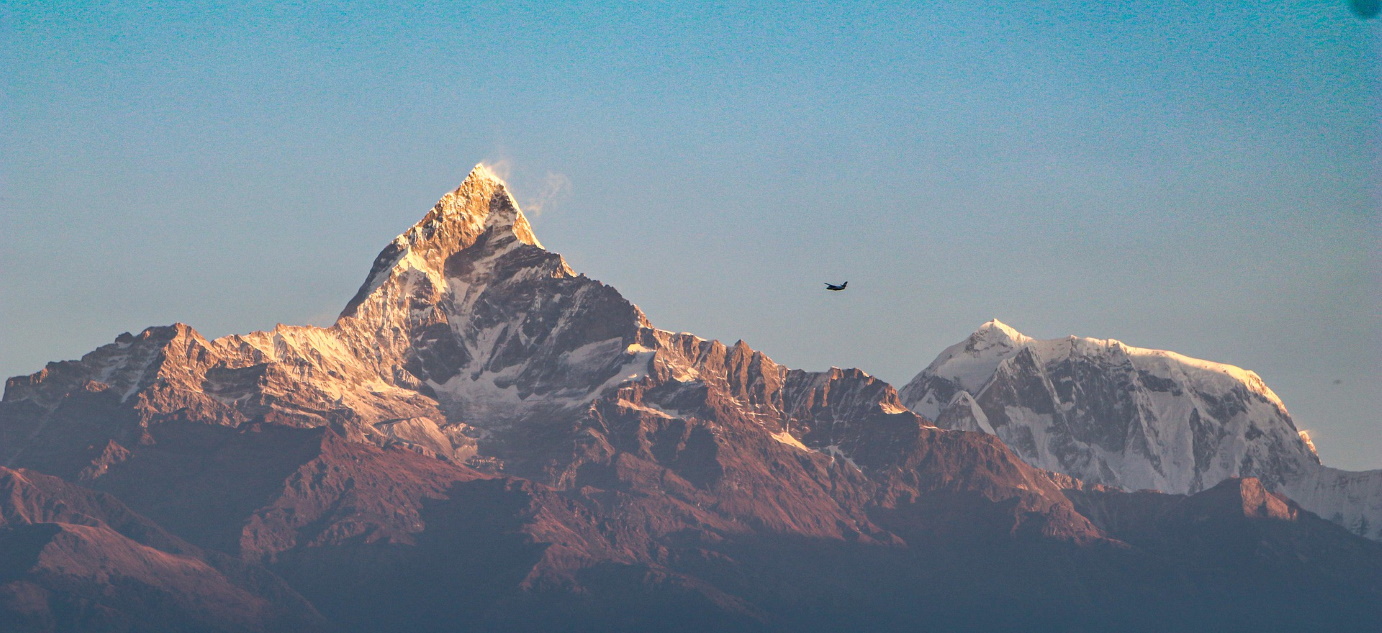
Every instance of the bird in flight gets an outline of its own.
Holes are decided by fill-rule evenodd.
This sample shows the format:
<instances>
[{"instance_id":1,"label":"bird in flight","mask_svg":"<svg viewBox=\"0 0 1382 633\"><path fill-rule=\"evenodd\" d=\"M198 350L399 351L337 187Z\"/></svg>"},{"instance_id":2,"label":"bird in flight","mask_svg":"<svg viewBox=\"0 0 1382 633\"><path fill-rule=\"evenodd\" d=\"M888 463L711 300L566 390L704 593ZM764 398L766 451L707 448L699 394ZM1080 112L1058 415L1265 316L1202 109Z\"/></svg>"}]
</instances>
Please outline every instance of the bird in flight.
<instances>
[{"instance_id":1,"label":"bird in flight","mask_svg":"<svg viewBox=\"0 0 1382 633\"><path fill-rule=\"evenodd\" d=\"M825 283L827 290L834 291L840 291L845 290L848 283L848 280L838 285L832 284L827 282Z\"/></svg>"}]
</instances>

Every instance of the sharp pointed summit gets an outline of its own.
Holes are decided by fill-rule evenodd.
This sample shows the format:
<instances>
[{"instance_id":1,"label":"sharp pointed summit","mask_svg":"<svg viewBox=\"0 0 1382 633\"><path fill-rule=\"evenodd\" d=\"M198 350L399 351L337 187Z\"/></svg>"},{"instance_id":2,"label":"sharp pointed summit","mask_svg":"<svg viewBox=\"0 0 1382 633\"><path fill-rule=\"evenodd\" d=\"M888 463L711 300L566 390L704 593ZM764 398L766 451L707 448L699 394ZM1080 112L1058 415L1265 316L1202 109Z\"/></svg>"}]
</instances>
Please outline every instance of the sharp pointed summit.
<instances>
[{"instance_id":1,"label":"sharp pointed summit","mask_svg":"<svg viewBox=\"0 0 1382 633\"><path fill-rule=\"evenodd\" d=\"M389 279L412 269L423 273L436 285L441 285L446 259L470 247L487 234L489 242L497 246L508 246L515 242L543 248L506 184L484 162L476 165L460 185L443 196L421 220L389 243L376 258L363 284L342 312L341 317L352 315L360 304Z\"/></svg>"},{"instance_id":2,"label":"sharp pointed summit","mask_svg":"<svg viewBox=\"0 0 1382 633\"><path fill-rule=\"evenodd\" d=\"M483 163L475 166L459 187L443 196L428 214L411 229L400 236L414 246L457 246L444 242L438 243L438 237L446 237L445 227L455 225L465 228L456 236L464 238L457 244L462 248L472 243L480 231L493 229L503 232L510 232L520 241L534 246L543 247L532 232L531 226L508 190L507 184Z\"/></svg>"}]
</instances>

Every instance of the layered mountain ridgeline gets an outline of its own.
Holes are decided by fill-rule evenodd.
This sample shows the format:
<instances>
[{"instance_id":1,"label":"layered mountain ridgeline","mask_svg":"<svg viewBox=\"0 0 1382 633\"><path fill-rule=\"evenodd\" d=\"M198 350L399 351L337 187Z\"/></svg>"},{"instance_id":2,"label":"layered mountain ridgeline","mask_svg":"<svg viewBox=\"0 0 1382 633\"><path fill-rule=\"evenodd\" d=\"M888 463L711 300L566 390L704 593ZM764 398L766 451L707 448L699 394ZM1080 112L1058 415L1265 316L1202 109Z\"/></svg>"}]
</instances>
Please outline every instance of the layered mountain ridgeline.
<instances>
[{"instance_id":1,"label":"layered mountain ridgeline","mask_svg":"<svg viewBox=\"0 0 1382 633\"><path fill-rule=\"evenodd\" d=\"M280 579L258 565L190 545L112 498L40 473L0 468L0 614L4 631L124 631L147 630L246 631L327 631L328 624L307 601Z\"/></svg>"},{"instance_id":2,"label":"layered mountain ridgeline","mask_svg":"<svg viewBox=\"0 0 1382 633\"><path fill-rule=\"evenodd\" d=\"M182 324L124 336L86 356L8 382L0 410L0 455L9 465L46 472L114 497L192 546L268 570L311 602L334 625L347 630L872 630L1112 627L1131 629L1167 622L1183 630L1249 616L1304 622L1308 610L1294 604L1222 604L1211 597L1231 592L1217 563L1183 574L1170 554L1125 541L1081 514L1053 475L1028 465L993 435L940 429L903 406L893 388L856 369L807 372L785 368L741 342L731 345L659 330L614 289L576 273L556 254L543 249L501 181L481 167L380 254L357 295L330 328L295 327L209 340ZM1352 563L1328 558L1320 587L1340 595L1342 618L1382 616L1365 556ZM1302 539L1339 539L1370 553L1379 545L1306 521ZM1262 586L1285 590L1294 580L1279 569L1261 578ZM1297 556L1290 547L1266 553L1272 560Z\"/></svg>"},{"instance_id":3,"label":"layered mountain ridgeline","mask_svg":"<svg viewBox=\"0 0 1382 633\"><path fill-rule=\"evenodd\" d=\"M1067 490L1078 510L1114 537L1160 559L1190 578L1213 574L1222 584L1214 600L1258 607L1226 619L1210 605L1190 605L1190 618L1203 625L1218 621L1218 630L1327 630L1364 631L1377 626L1358 610L1353 597L1340 597L1334 586L1377 587L1382 579L1382 547L1304 510L1287 497L1268 491L1261 481L1253 478L1230 478L1194 495L1168 495L1150 491L1128 492L1105 489ZM1269 606L1277 602L1310 606L1296 613L1284 613ZM1283 586L1267 578L1294 577L1292 584ZM1373 591L1370 601L1382 601L1382 592ZM1160 630L1178 630L1178 626L1167 626ZM1279 556L1289 550L1293 556Z\"/></svg>"},{"instance_id":4,"label":"layered mountain ridgeline","mask_svg":"<svg viewBox=\"0 0 1382 633\"><path fill-rule=\"evenodd\" d=\"M912 409L935 420L940 427L994 433L1032 465L1085 480L1131 490L1153 489L1171 493L1198 493L1228 478L1252 477L1295 500L1305 508L1372 539L1382 539L1382 470L1348 472L1322 466L1308 435L1298 430L1282 402L1255 373L1232 366L1195 359L1170 352L1129 347L1118 341L1072 337L1048 340L1031 339L999 321L990 321L964 341L949 348L900 391L903 401Z\"/></svg>"}]
</instances>

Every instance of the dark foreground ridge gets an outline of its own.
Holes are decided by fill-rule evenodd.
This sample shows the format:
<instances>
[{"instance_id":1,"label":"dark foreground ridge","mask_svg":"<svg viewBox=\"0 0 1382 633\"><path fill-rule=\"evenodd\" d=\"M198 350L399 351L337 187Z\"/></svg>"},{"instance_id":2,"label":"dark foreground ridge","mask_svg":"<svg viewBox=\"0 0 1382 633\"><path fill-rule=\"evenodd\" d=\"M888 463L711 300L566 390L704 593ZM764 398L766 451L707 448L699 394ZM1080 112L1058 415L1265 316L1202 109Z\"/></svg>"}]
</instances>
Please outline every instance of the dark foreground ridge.
<instances>
[{"instance_id":1,"label":"dark foreground ridge","mask_svg":"<svg viewBox=\"0 0 1382 633\"><path fill-rule=\"evenodd\" d=\"M1317 518L1252 479L1234 479L1191 496L1119 492L1033 468L993 434L943 429L903 406L894 388L858 370L803 371L785 368L742 342L730 345L657 329L616 290L571 270L559 255L543 249L501 181L481 167L379 255L358 294L330 328L292 327L209 340L185 325L153 328L6 384L0 422L0 621L18 631L579 631L1246 630L1365 630L1382 616L1382 546Z\"/></svg>"}]
</instances>

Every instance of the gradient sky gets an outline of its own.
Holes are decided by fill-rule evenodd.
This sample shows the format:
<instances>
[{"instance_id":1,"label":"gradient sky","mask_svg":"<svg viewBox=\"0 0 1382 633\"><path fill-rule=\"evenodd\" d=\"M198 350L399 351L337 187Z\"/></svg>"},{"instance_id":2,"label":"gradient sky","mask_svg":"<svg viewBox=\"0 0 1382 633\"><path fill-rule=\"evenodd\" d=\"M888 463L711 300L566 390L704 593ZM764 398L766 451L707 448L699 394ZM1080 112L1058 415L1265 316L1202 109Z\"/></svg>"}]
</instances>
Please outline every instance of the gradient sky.
<instances>
[{"instance_id":1,"label":"gradient sky","mask_svg":"<svg viewBox=\"0 0 1382 633\"><path fill-rule=\"evenodd\" d=\"M497 164L532 217L538 236L579 270L617 287L660 327L749 344L793 367L858 366L899 386L990 317L1042 339L1078 333L1230 363L1258 371L1315 439L1326 464L1357 469L1382 465L1382 21L1360 19L1341 1L1240 2L834 2L811 8L798 3L488 3L0 2L0 374L37 372L46 361L75 358L124 332L182 320L209 337L268 328L277 322L329 324L361 282L375 254L482 161ZM847 293L824 293L822 281L846 281Z\"/></svg>"}]
</instances>

